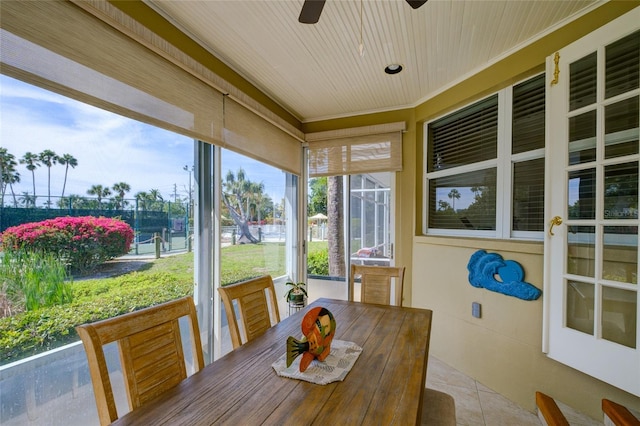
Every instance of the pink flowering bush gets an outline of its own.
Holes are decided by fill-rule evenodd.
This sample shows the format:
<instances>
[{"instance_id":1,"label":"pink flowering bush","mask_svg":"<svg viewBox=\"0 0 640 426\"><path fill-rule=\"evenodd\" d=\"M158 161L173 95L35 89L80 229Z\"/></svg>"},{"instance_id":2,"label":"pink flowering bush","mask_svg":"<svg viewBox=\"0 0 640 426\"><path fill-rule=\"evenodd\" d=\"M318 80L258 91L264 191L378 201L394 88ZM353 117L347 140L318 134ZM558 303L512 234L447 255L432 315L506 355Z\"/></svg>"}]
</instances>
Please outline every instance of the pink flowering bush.
<instances>
[{"instance_id":1,"label":"pink flowering bush","mask_svg":"<svg viewBox=\"0 0 640 426\"><path fill-rule=\"evenodd\" d=\"M64 261L71 271L78 272L90 271L98 265L108 260L128 253L134 236L133 230L126 222L116 219L100 217L88 216L84 217L60 217L39 222L28 223L6 229L0 236L0 249L8 251L34 251L54 254Z\"/></svg>"}]
</instances>

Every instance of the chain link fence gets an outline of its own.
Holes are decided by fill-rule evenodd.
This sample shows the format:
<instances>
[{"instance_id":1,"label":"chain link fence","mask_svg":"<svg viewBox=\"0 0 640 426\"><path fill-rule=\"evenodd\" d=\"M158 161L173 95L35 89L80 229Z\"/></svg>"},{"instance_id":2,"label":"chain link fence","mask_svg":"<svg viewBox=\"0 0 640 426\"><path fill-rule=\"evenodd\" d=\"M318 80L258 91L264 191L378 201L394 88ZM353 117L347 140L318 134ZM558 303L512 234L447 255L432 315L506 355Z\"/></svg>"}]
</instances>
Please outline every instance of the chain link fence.
<instances>
[{"instance_id":1,"label":"chain link fence","mask_svg":"<svg viewBox=\"0 0 640 426\"><path fill-rule=\"evenodd\" d=\"M115 218L120 219L129 224L134 231L135 238L131 248L130 254L141 255L152 254L156 252L155 243L156 237L160 239L161 252L165 252L189 250L191 230L189 203L185 202L173 202L160 200L143 202L135 199L112 200L106 201L95 198L81 197L68 198L40 196L30 198L35 201L20 205L5 195L4 201L0 206L0 233L8 228L26 223L38 222L52 218L69 216L74 217L89 216Z\"/></svg>"}]
</instances>

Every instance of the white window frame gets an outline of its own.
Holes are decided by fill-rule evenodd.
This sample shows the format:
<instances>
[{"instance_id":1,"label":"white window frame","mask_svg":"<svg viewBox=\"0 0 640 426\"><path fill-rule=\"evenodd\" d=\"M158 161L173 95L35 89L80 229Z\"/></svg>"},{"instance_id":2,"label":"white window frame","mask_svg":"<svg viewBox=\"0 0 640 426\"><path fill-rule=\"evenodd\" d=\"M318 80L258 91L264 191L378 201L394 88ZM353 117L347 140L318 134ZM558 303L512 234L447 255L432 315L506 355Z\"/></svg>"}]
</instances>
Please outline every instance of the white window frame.
<instances>
[{"instance_id":1,"label":"white window frame","mask_svg":"<svg viewBox=\"0 0 640 426\"><path fill-rule=\"evenodd\" d=\"M544 237L544 231L514 231L512 222L513 212L513 176L514 164L526 161L544 158L545 149L541 148L512 155L512 121L513 87L544 74L540 73L529 77L491 94L467 104L456 110L435 118L423 124L424 142L423 173L423 225L424 235L477 237L482 238L535 240L543 241ZM438 120L456 113L465 108L498 94L497 154L497 158L438 171L428 172L428 154L429 128L430 124ZM429 180L458 175L491 168L496 168L496 206L495 231L459 229L429 228Z\"/></svg>"}]
</instances>

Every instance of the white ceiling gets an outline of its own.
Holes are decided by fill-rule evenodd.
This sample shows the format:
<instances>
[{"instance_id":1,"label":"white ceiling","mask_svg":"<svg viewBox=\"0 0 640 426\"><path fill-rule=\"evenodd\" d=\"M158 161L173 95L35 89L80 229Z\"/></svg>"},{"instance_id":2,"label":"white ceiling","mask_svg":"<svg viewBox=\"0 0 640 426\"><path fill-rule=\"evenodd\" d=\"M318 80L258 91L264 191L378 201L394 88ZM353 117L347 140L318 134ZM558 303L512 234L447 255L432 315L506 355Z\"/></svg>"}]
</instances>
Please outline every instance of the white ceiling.
<instances>
[{"instance_id":1,"label":"white ceiling","mask_svg":"<svg viewBox=\"0 0 640 426\"><path fill-rule=\"evenodd\" d=\"M147 3L303 122L409 107L413 107L545 34L601 4L600 0L431 0L415 11L403 0L327 0L319 22L312 25L297 22L303 0L147 0ZM405 69L397 75L384 74L385 65L400 63ZM361 21L359 17L362 3L362 40L365 55L359 53Z\"/></svg>"}]
</instances>

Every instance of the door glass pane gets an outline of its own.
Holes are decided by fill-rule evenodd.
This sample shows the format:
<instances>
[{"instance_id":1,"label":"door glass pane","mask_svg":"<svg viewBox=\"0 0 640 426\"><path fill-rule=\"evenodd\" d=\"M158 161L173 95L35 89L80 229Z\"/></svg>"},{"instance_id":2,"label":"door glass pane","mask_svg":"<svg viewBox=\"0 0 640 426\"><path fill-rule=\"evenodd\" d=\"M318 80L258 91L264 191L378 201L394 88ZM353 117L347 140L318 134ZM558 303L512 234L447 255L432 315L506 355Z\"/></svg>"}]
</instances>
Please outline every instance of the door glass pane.
<instances>
[{"instance_id":1,"label":"door glass pane","mask_svg":"<svg viewBox=\"0 0 640 426\"><path fill-rule=\"evenodd\" d=\"M569 281L566 290L566 326L573 329L589 334L593 335L594 329L594 287L592 284L575 281Z\"/></svg>"},{"instance_id":2,"label":"door glass pane","mask_svg":"<svg viewBox=\"0 0 640 426\"><path fill-rule=\"evenodd\" d=\"M390 266L390 231L389 222L390 218L389 187L390 173L375 173L371 174L361 175L361 179L351 179L351 211L350 215L351 233L351 263L370 265Z\"/></svg>"},{"instance_id":3,"label":"door glass pane","mask_svg":"<svg viewBox=\"0 0 640 426\"><path fill-rule=\"evenodd\" d=\"M513 167L513 230L532 231L542 231L544 227L544 158L534 160L515 163Z\"/></svg>"},{"instance_id":4,"label":"door glass pane","mask_svg":"<svg viewBox=\"0 0 640 426\"><path fill-rule=\"evenodd\" d=\"M636 291L614 288L604 286L602 292L602 338L633 348L636 348L637 300L637 295Z\"/></svg>"},{"instance_id":5,"label":"door glass pane","mask_svg":"<svg viewBox=\"0 0 640 426\"><path fill-rule=\"evenodd\" d=\"M605 178L604 217L608 219L638 219L638 162L606 166L605 169Z\"/></svg>"},{"instance_id":6,"label":"door glass pane","mask_svg":"<svg viewBox=\"0 0 640 426\"><path fill-rule=\"evenodd\" d=\"M609 105L605 107L605 157L610 158L634 154L638 154L639 128L639 98L637 96Z\"/></svg>"},{"instance_id":7,"label":"door glass pane","mask_svg":"<svg viewBox=\"0 0 640 426\"><path fill-rule=\"evenodd\" d=\"M568 215L569 219L595 219L595 189L596 191L595 169L586 169L571 172L569 173L568 184Z\"/></svg>"},{"instance_id":8,"label":"door glass pane","mask_svg":"<svg viewBox=\"0 0 640 426\"><path fill-rule=\"evenodd\" d=\"M617 281L627 283L637 284L638 226L604 226L604 233L603 258L603 270L602 275L603 279Z\"/></svg>"},{"instance_id":9,"label":"door glass pane","mask_svg":"<svg viewBox=\"0 0 640 426\"><path fill-rule=\"evenodd\" d=\"M496 230L496 168L488 169L429 180L429 228L488 230Z\"/></svg>"},{"instance_id":10,"label":"door glass pane","mask_svg":"<svg viewBox=\"0 0 640 426\"><path fill-rule=\"evenodd\" d=\"M638 31L606 47L605 84L605 97L608 98L630 91L639 87L640 76L640 31Z\"/></svg>"},{"instance_id":11,"label":"door glass pane","mask_svg":"<svg viewBox=\"0 0 640 426\"><path fill-rule=\"evenodd\" d=\"M580 275L590 277L594 277L595 253L595 227L591 226L568 226L567 256L567 273L576 275Z\"/></svg>"},{"instance_id":12,"label":"door glass pane","mask_svg":"<svg viewBox=\"0 0 640 426\"><path fill-rule=\"evenodd\" d=\"M569 165L579 164L594 161L596 158L596 111L594 110L569 118Z\"/></svg>"},{"instance_id":13,"label":"door glass pane","mask_svg":"<svg viewBox=\"0 0 640 426\"><path fill-rule=\"evenodd\" d=\"M307 267L308 297L309 303L322 297L347 300L348 296L346 265L346 252L344 234L345 225L344 202L344 176L314 177L309 180L308 229L307 233L308 241ZM362 180L359 175L353 179L362 185ZM356 232L360 232L359 227Z\"/></svg>"},{"instance_id":14,"label":"door glass pane","mask_svg":"<svg viewBox=\"0 0 640 426\"><path fill-rule=\"evenodd\" d=\"M385 172L359 175L351 178L350 247L351 251L350 264L365 265L390 266L392 261L391 256L390 207L390 184L391 174ZM359 278L354 283L354 300L359 301L361 292Z\"/></svg>"},{"instance_id":15,"label":"door glass pane","mask_svg":"<svg viewBox=\"0 0 640 426\"><path fill-rule=\"evenodd\" d=\"M571 111L592 104L596 102L597 64L597 59L596 52L595 52L577 61L570 64L570 83L569 106Z\"/></svg>"}]
</instances>

